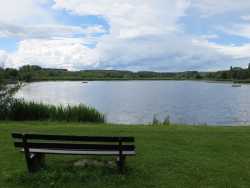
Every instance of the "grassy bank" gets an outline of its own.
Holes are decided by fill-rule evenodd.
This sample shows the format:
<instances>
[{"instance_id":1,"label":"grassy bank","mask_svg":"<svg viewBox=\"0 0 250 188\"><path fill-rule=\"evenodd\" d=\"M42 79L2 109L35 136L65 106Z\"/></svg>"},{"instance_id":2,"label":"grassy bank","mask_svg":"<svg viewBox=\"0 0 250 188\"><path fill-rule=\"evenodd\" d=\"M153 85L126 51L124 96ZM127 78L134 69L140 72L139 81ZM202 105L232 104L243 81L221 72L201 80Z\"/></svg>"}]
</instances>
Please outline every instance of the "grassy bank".
<instances>
[{"instance_id":1,"label":"grassy bank","mask_svg":"<svg viewBox=\"0 0 250 188\"><path fill-rule=\"evenodd\" d=\"M56 187L65 188L72 187L104 188L127 187L131 188L142 187L155 187L159 188L174 187L183 187L187 188L202 187L250 187L250 127L216 127L168 126L164 127L144 126L122 126L98 124L59 123L39 122L0 122L0 187L19 187L23 188L36 187ZM74 167L72 166L74 162L83 157L75 156L55 156L53 155L46 157L47 169L31 176L27 174L23 154L19 153L14 149L12 140L10 136L12 131L83 135L123 135L136 136L137 156L129 158L127 162L127 171L123 176L117 173L116 168L98 167L90 166L86 168ZM98 157L98 159L105 160L110 158Z\"/></svg>"}]
</instances>

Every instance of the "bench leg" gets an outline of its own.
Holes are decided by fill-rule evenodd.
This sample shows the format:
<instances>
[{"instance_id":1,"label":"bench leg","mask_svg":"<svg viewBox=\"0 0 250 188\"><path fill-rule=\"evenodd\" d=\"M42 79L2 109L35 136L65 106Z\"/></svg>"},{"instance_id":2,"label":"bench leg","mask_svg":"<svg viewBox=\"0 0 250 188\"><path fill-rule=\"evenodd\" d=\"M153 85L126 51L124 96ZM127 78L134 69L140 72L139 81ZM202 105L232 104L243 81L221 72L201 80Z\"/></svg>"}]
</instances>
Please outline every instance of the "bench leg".
<instances>
[{"instance_id":1,"label":"bench leg","mask_svg":"<svg viewBox=\"0 0 250 188\"><path fill-rule=\"evenodd\" d=\"M45 155L43 154L34 154L30 153L30 156L27 158L26 159L28 170L31 173L39 171L39 170L45 166Z\"/></svg>"},{"instance_id":2,"label":"bench leg","mask_svg":"<svg viewBox=\"0 0 250 188\"><path fill-rule=\"evenodd\" d=\"M117 164L119 172L123 172L124 171L125 161L125 155L124 155L117 157Z\"/></svg>"}]
</instances>

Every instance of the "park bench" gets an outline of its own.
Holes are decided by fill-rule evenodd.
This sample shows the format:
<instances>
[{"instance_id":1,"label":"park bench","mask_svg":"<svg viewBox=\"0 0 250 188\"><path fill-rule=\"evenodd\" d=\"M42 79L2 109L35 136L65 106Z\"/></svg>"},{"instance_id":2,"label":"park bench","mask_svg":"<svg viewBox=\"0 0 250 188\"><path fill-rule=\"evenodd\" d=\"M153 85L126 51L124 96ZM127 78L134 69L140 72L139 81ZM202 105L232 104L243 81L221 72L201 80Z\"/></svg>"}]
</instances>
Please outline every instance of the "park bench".
<instances>
[{"instance_id":1,"label":"park bench","mask_svg":"<svg viewBox=\"0 0 250 188\"><path fill-rule=\"evenodd\" d=\"M126 156L132 156L136 154L135 150L134 141L134 137L119 137L97 136L81 136L59 135L31 134L12 133L12 137L14 140L14 144L17 149L24 153L27 165L28 171L31 172L35 172L42 168L45 164L45 154L52 154L75 155L94 155L113 156L117 156L117 164L119 171L123 171Z\"/></svg>"}]
</instances>

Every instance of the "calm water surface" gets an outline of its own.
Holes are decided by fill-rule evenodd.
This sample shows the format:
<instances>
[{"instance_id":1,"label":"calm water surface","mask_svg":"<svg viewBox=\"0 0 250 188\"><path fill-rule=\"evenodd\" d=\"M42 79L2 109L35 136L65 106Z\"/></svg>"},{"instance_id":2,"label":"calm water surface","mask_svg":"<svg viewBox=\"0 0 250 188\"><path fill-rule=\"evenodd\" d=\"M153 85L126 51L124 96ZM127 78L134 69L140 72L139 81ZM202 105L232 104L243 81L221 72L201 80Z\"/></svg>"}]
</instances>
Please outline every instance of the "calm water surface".
<instances>
[{"instance_id":1,"label":"calm water surface","mask_svg":"<svg viewBox=\"0 0 250 188\"><path fill-rule=\"evenodd\" d=\"M21 89L16 95L26 100L44 102L52 104L76 104L83 103L91 106L106 114L107 121L113 123L136 124L143 124L152 122L154 114L159 119L163 119L167 116L170 116L170 120L175 123L196 124L225 125L241 125L250 124L250 85L242 85L242 87L232 87L232 84L224 83L213 83L190 81L95 81L86 83L65 81L66 82L40 82L28 84Z\"/></svg>"}]
</instances>

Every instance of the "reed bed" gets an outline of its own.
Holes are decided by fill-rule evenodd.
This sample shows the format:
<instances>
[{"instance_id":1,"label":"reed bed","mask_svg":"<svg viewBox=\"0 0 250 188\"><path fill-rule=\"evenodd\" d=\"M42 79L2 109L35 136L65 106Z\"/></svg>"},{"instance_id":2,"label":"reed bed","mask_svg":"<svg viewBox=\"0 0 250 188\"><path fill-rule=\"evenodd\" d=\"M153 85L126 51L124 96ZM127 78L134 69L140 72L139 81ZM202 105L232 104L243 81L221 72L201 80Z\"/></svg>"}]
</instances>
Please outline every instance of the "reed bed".
<instances>
[{"instance_id":1,"label":"reed bed","mask_svg":"<svg viewBox=\"0 0 250 188\"><path fill-rule=\"evenodd\" d=\"M31 102L24 101L23 99L14 99L9 104L7 108L0 112L0 120L26 121L34 121L38 120L40 121L44 120L53 121L79 122L98 122L102 123L105 122L105 118L103 114L99 112L95 109L91 107L86 106L82 104L75 106L61 106L63 105L57 106L48 104Z\"/></svg>"}]
</instances>

